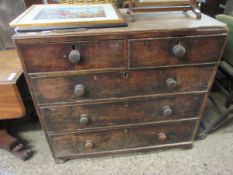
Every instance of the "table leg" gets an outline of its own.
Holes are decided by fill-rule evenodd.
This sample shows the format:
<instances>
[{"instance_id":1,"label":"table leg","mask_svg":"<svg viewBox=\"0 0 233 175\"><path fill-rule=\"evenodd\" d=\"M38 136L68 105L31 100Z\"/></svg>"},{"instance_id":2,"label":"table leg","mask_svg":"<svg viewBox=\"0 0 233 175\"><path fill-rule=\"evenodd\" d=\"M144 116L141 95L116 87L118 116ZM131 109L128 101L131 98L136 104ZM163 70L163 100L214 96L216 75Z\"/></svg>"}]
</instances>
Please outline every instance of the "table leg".
<instances>
[{"instance_id":1,"label":"table leg","mask_svg":"<svg viewBox=\"0 0 233 175\"><path fill-rule=\"evenodd\" d=\"M9 135L9 134L6 129L0 129L0 149L4 149L6 150L17 157L23 160L24 160L28 159L31 155L31 153L32 153L30 149L26 148L24 144L18 139Z\"/></svg>"}]
</instances>

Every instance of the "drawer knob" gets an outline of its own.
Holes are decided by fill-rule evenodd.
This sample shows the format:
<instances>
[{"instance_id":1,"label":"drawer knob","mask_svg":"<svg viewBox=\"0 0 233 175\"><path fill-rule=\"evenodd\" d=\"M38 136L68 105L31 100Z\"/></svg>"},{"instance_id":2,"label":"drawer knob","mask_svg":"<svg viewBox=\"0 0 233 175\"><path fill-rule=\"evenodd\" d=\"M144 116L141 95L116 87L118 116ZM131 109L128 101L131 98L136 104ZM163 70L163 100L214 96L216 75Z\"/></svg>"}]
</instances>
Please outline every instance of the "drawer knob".
<instances>
[{"instance_id":1,"label":"drawer knob","mask_svg":"<svg viewBox=\"0 0 233 175\"><path fill-rule=\"evenodd\" d=\"M162 132L158 134L158 137L160 141L165 141L167 138L166 133Z\"/></svg>"},{"instance_id":2,"label":"drawer knob","mask_svg":"<svg viewBox=\"0 0 233 175\"><path fill-rule=\"evenodd\" d=\"M176 88L177 84L177 81L173 78L171 77L166 80L166 84L169 89L173 89Z\"/></svg>"},{"instance_id":3,"label":"drawer knob","mask_svg":"<svg viewBox=\"0 0 233 175\"><path fill-rule=\"evenodd\" d=\"M163 115L167 117L171 116L173 113L173 112L170 106L164 106L163 109Z\"/></svg>"},{"instance_id":4,"label":"drawer knob","mask_svg":"<svg viewBox=\"0 0 233 175\"><path fill-rule=\"evenodd\" d=\"M76 63L80 62L80 52L77 50L71 50L69 54L69 58L68 56L70 62L75 64Z\"/></svg>"},{"instance_id":5,"label":"drawer knob","mask_svg":"<svg viewBox=\"0 0 233 175\"><path fill-rule=\"evenodd\" d=\"M172 50L174 55L177 57L183 57L185 55L186 51L185 47L180 44L176 45L175 45Z\"/></svg>"},{"instance_id":6,"label":"drawer knob","mask_svg":"<svg viewBox=\"0 0 233 175\"><path fill-rule=\"evenodd\" d=\"M84 96L85 92L85 86L82 84L77 84L76 86L75 84L74 90L74 94L79 97L80 97Z\"/></svg>"},{"instance_id":7,"label":"drawer knob","mask_svg":"<svg viewBox=\"0 0 233 175\"><path fill-rule=\"evenodd\" d=\"M91 140L87 140L85 143L85 148L88 149L93 149L94 148L94 144Z\"/></svg>"},{"instance_id":8,"label":"drawer knob","mask_svg":"<svg viewBox=\"0 0 233 175\"><path fill-rule=\"evenodd\" d=\"M89 119L87 114L81 114L80 117L79 121L81 125L87 125L89 123Z\"/></svg>"}]
</instances>

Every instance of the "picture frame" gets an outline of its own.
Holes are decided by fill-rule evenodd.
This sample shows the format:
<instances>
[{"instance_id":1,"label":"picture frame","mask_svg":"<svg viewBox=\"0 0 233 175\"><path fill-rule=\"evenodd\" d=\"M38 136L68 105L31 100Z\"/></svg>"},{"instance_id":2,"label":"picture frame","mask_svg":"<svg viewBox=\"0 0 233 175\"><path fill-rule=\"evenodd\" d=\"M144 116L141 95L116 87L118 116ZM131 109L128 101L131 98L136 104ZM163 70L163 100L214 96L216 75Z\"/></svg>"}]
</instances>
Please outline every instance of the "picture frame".
<instances>
[{"instance_id":1,"label":"picture frame","mask_svg":"<svg viewBox=\"0 0 233 175\"><path fill-rule=\"evenodd\" d=\"M94 4L53 4L33 5L10 23L10 27L34 28L48 28L55 27L62 28L60 27L79 26L92 26L96 25L98 26L111 25L115 25L119 26L122 25L126 26L126 22L120 14L118 10L113 4L109 3L98 3Z\"/></svg>"}]
</instances>

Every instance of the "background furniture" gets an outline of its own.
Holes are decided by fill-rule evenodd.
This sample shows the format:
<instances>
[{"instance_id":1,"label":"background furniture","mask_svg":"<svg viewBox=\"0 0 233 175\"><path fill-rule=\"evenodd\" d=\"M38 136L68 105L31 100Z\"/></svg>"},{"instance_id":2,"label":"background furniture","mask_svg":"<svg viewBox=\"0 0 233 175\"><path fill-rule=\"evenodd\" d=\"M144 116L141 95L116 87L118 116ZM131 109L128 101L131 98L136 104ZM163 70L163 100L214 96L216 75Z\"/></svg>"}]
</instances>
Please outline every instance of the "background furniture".
<instances>
[{"instance_id":1,"label":"background furniture","mask_svg":"<svg viewBox=\"0 0 233 175\"><path fill-rule=\"evenodd\" d=\"M216 118L210 117L212 116L207 116L202 120L201 125L201 129L199 135L200 138L205 138L209 133L214 131L220 127L229 120L232 119L233 109L233 82L232 84L233 78L233 49L232 51L233 45L233 18L232 16L222 15L223 14L215 16L217 19L227 24L230 30L229 31L229 37L228 35L226 46L223 53L223 58L220 63L220 67L218 70L217 76L214 82L214 87L215 87L212 91L212 92L209 97L211 101L215 106L219 113L219 116ZM215 92L217 88L225 97L224 101L220 100L219 96L215 96Z\"/></svg>"},{"instance_id":2,"label":"background furniture","mask_svg":"<svg viewBox=\"0 0 233 175\"><path fill-rule=\"evenodd\" d=\"M8 50L6 51L0 51L0 148L5 149L12 153L16 156L24 160L30 156L31 152L24 144L17 139L9 135L6 129L7 129L6 120L20 118L24 117L26 113L23 101L20 92L19 87L21 83L22 85L23 79L22 68L19 59L15 50Z\"/></svg>"},{"instance_id":3,"label":"background furniture","mask_svg":"<svg viewBox=\"0 0 233 175\"><path fill-rule=\"evenodd\" d=\"M134 22L128 22L129 27L116 28L79 30L71 32L62 31L58 33L54 32L38 33L29 35L22 33L15 34L13 37L22 62L27 81L34 99L39 117L49 143L53 156L57 161L75 158L95 156L179 147L190 147L195 137L206 102L210 88L213 82L227 33L226 25L204 15L201 20L197 20L191 11L186 15L181 12L171 12L167 13L156 13L136 14ZM126 10L120 10L127 20Z\"/></svg>"}]
</instances>

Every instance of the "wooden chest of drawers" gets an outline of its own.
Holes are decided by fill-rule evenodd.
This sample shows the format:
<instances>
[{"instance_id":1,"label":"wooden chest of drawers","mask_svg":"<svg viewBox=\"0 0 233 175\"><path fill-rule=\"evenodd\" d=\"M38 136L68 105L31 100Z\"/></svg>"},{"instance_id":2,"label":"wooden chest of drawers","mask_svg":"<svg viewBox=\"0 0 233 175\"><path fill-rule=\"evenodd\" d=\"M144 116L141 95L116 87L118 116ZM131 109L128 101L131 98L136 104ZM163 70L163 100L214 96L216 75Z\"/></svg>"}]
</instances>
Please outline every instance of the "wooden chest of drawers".
<instances>
[{"instance_id":1,"label":"wooden chest of drawers","mask_svg":"<svg viewBox=\"0 0 233 175\"><path fill-rule=\"evenodd\" d=\"M221 55L227 34L227 27L223 24L204 15L201 20L197 20L192 14L185 15L179 12L159 13L135 14L135 22L128 22L129 27L119 28L79 30L70 32L66 31L61 32L21 33L15 34L13 38L19 53L24 70L39 116L41 124L44 130L53 155L56 160L65 160L80 157L108 155L183 146L188 147L192 145L205 105L208 93L211 87Z\"/></svg>"}]
</instances>

